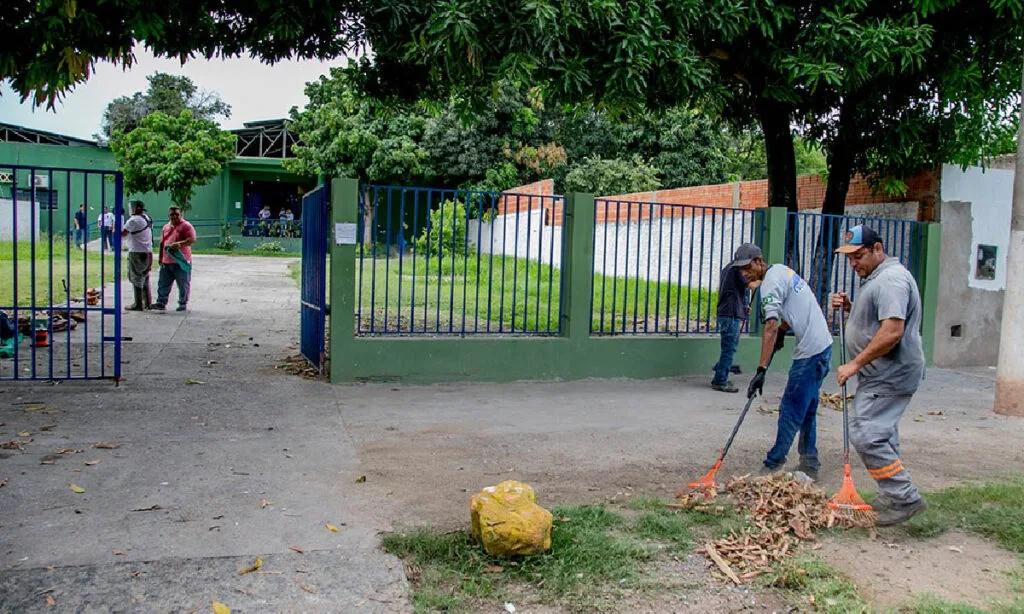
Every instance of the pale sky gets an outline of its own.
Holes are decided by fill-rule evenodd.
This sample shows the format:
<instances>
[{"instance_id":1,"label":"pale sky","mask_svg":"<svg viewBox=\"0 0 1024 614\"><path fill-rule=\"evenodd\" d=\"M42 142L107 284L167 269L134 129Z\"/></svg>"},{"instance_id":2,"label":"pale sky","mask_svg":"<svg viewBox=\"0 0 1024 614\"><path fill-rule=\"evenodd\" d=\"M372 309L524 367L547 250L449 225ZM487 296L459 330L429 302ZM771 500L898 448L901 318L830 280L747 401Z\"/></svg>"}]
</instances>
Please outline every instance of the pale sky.
<instances>
[{"instance_id":1,"label":"pale sky","mask_svg":"<svg viewBox=\"0 0 1024 614\"><path fill-rule=\"evenodd\" d=\"M128 72L107 63L97 63L95 71L88 81L78 86L56 105L56 112L46 110L45 105L34 109L30 101L22 103L6 81L0 84L0 122L13 124L91 140L99 128L106 105L114 98L145 90L147 86L146 76L158 71L190 77L199 88L217 92L232 108L232 118L220 122L224 129L242 128L242 122L286 117L291 106L305 106L304 84L329 71L329 67L345 65L344 56L328 62L309 60L286 60L270 66L248 58L221 60L194 59L181 66L177 59L155 58L140 45L135 49L137 61Z\"/></svg>"}]
</instances>

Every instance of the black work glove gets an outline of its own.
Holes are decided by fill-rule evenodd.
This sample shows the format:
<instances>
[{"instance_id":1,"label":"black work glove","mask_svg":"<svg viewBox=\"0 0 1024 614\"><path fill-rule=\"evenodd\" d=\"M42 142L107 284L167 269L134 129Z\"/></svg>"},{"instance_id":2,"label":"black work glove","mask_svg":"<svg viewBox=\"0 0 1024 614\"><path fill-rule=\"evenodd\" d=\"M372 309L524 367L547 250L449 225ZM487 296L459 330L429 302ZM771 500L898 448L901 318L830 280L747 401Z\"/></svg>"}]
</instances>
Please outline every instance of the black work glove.
<instances>
[{"instance_id":1,"label":"black work glove","mask_svg":"<svg viewBox=\"0 0 1024 614\"><path fill-rule=\"evenodd\" d=\"M759 366L755 374L752 378L749 384L747 393L748 399L753 397L758 393L763 394L763 387L767 369Z\"/></svg>"},{"instance_id":2,"label":"black work glove","mask_svg":"<svg viewBox=\"0 0 1024 614\"><path fill-rule=\"evenodd\" d=\"M777 332L775 343L773 350L773 354L784 348L785 334L781 331Z\"/></svg>"}]
</instances>

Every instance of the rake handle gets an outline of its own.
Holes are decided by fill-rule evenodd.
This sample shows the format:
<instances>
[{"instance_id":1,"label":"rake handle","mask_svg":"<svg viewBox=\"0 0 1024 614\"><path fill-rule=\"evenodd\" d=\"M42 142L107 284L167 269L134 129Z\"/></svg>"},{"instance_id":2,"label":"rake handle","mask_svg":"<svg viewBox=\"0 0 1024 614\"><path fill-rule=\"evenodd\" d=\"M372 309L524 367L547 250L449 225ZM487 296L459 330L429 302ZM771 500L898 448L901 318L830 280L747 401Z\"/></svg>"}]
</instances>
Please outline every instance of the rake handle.
<instances>
[{"instance_id":1,"label":"rake handle","mask_svg":"<svg viewBox=\"0 0 1024 614\"><path fill-rule=\"evenodd\" d=\"M844 381L841 386L841 401L843 421L844 447L844 464L848 466L850 457L849 448L849 424L847 402L847 387ZM841 364L846 364L845 327L845 305L839 309L840 315L840 346Z\"/></svg>"}]
</instances>

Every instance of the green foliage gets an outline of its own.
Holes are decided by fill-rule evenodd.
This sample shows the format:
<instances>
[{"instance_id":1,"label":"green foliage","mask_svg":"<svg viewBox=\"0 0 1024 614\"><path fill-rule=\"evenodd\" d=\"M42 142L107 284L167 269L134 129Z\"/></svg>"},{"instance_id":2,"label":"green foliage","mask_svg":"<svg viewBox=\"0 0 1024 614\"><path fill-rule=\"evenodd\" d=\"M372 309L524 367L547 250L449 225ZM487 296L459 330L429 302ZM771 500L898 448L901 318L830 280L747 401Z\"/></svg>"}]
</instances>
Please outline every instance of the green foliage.
<instances>
[{"instance_id":1,"label":"green foliage","mask_svg":"<svg viewBox=\"0 0 1024 614\"><path fill-rule=\"evenodd\" d=\"M268 241L257 244L252 250L257 253L279 253L285 251L284 247L279 242L273 241Z\"/></svg>"},{"instance_id":2,"label":"green foliage","mask_svg":"<svg viewBox=\"0 0 1024 614\"><path fill-rule=\"evenodd\" d=\"M741 132L731 137L726 155L730 158L727 167L730 180L756 180L768 178L765 140L762 134L755 129ZM826 158L820 147L815 142L795 135L793 139L797 175L827 175L828 167Z\"/></svg>"},{"instance_id":3,"label":"green foliage","mask_svg":"<svg viewBox=\"0 0 1024 614\"><path fill-rule=\"evenodd\" d=\"M133 193L169 191L173 202L186 211L196 188L208 183L221 172L224 165L234 157L235 135L222 130L212 121L193 117L190 111L185 110L175 117L156 112L143 119L138 128L128 133L115 134L111 146L118 166L124 175L124 190Z\"/></svg>"},{"instance_id":4,"label":"green foliage","mask_svg":"<svg viewBox=\"0 0 1024 614\"><path fill-rule=\"evenodd\" d=\"M415 242L416 253L430 256L447 255L455 254L461 256L465 253L468 246L466 232L467 220L465 207L461 201L446 200L440 207L431 211L427 225Z\"/></svg>"},{"instance_id":5,"label":"green foliage","mask_svg":"<svg viewBox=\"0 0 1024 614\"><path fill-rule=\"evenodd\" d=\"M161 112L173 117L179 116L182 111L190 110L195 118L213 120L218 117L230 118L231 106L222 101L217 94L201 90L187 77L157 72L147 77L149 84L146 92L137 92L131 96L121 96L110 102L104 112L100 133L94 136L101 141L108 141L117 133L129 132L137 128L143 119L154 112Z\"/></svg>"},{"instance_id":6,"label":"green foliage","mask_svg":"<svg viewBox=\"0 0 1024 614\"><path fill-rule=\"evenodd\" d=\"M616 159L586 158L571 169L564 180L564 189L568 192L584 192L600 196L607 196L655 190L661 186L658 176L659 170L636 155L627 160Z\"/></svg>"},{"instance_id":7,"label":"green foliage","mask_svg":"<svg viewBox=\"0 0 1024 614\"><path fill-rule=\"evenodd\" d=\"M226 223L221 223L221 231L220 240L215 245L216 249L227 251L233 251L240 243L232 237L230 231L230 226Z\"/></svg>"}]
</instances>

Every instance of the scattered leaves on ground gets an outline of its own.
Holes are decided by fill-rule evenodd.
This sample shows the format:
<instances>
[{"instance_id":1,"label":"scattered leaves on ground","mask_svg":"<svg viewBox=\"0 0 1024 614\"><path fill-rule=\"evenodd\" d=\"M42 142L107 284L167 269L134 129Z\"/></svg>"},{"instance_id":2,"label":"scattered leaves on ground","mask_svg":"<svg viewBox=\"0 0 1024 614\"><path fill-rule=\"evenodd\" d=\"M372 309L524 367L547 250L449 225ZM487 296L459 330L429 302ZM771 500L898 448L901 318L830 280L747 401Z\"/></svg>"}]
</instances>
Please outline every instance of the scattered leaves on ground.
<instances>
[{"instance_id":1,"label":"scattered leaves on ground","mask_svg":"<svg viewBox=\"0 0 1024 614\"><path fill-rule=\"evenodd\" d=\"M316 591L312 588L306 585L300 585L299 588L304 591L311 594L316 594Z\"/></svg>"},{"instance_id":2,"label":"scattered leaves on ground","mask_svg":"<svg viewBox=\"0 0 1024 614\"><path fill-rule=\"evenodd\" d=\"M293 375L297 375L305 379L316 380L324 377L316 368L311 366L307 360L300 353L284 358L276 368Z\"/></svg>"},{"instance_id":3,"label":"scattered leaves on ground","mask_svg":"<svg viewBox=\"0 0 1024 614\"><path fill-rule=\"evenodd\" d=\"M300 554L304 554L304 550L298 547L292 546L289 547L289 548L294 551Z\"/></svg>"},{"instance_id":4,"label":"scattered leaves on ground","mask_svg":"<svg viewBox=\"0 0 1024 614\"><path fill-rule=\"evenodd\" d=\"M116 449L120 447L120 444L112 443L100 443L96 444L92 444L92 448L99 449Z\"/></svg>"},{"instance_id":5,"label":"scattered leaves on ground","mask_svg":"<svg viewBox=\"0 0 1024 614\"><path fill-rule=\"evenodd\" d=\"M85 461L84 465L89 466L94 466L100 463L100 460L91 460L89 461Z\"/></svg>"},{"instance_id":6,"label":"scattered leaves on ground","mask_svg":"<svg viewBox=\"0 0 1024 614\"><path fill-rule=\"evenodd\" d=\"M205 383L206 382L192 379L186 379L185 382L186 385L204 385Z\"/></svg>"},{"instance_id":7,"label":"scattered leaves on ground","mask_svg":"<svg viewBox=\"0 0 1024 614\"><path fill-rule=\"evenodd\" d=\"M70 483L70 489L74 492L78 494L81 494L85 492L85 489L77 485L72 483L71 485Z\"/></svg>"},{"instance_id":8,"label":"scattered leaves on ground","mask_svg":"<svg viewBox=\"0 0 1024 614\"><path fill-rule=\"evenodd\" d=\"M214 614L231 614L231 610L226 605L222 603L217 601L212 601L212 607Z\"/></svg>"},{"instance_id":9,"label":"scattered leaves on ground","mask_svg":"<svg viewBox=\"0 0 1024 614\"><path fill-rule=\"evenodd\" d=\"M127 556L127 553L124 552L119 550L114 550L113 549L112 554L116 556Z\"/></svg>"},{"instance_id":10,"label":"scattered leaves on ground","mask_svg":"<svg viewBox=\"0 0 1024 614\"><path fill-rule=\"evenodd\" d=\"M823 406L827 407L836 411L842 411L842 404L843 398L841 393L835 393L831 394L827 393L822 393L819 399L819 404ZM852 394L847 394L846 399L850 403L856 395Z\"/></svg>"},{"instance_id":11,"label":"scattered leaves on ground","mask_svg":"<svg viewBox=\"0 0 1024 614\"><path fill-rule=\"evenodd\" d=\"M261 509L264 509L274 504L272 502L266 499L261 499L259 505Z\"/></svg>"},{"instance_id":12,"label":"scattered leaves on ground","mask_svg":"<svg viewBox=\"0 0 1024 614\"><path fill-rule=\"evenodd\" d=\"M361 476L354 481L357 483L365 483L367 479L365 475L364 475L362 476Z\"/></svg>"},{"instance_id":13,"label":"scattered leaves on ground","mask_svg":"<svg viewBox=\"0 0 1024 614\"><path fill-rule=\"evenodd\" d=\"M82 453L84 450L79 449L65 448L55 450L54 454L61 455Z\"/></svg>"},{"instance_id":14,"label":"scattered leaves on ground","mask_svg":"<svg viewBox=\"0 0 1024 614\"><path fill-rule=\"evenodd\" d=\"M239 575L244 575L251 572L255 571L262 567L263 563L261 558L257 557L254 562L251 566L241 571Z\"/></svg>"},{"instance_id":15,"label":"scattered leaves on ground","mask_svg":"<svg viewBox=\"0 0 1024 614\"><path fill-rule=\"evenodd\" d=\"M329 531L334 532L338 532L339 530L336 526L329 524L325 524L326 527Z\"/></svg>"}]
</instances>

